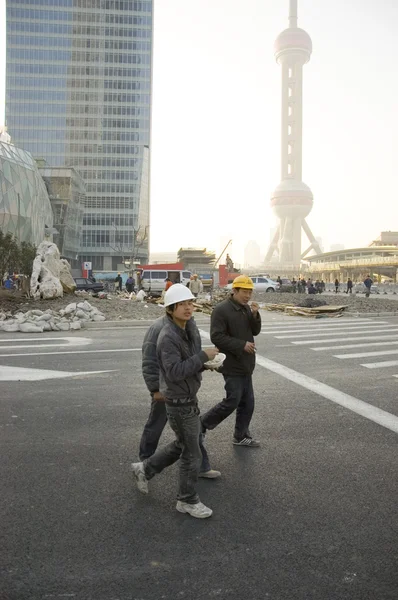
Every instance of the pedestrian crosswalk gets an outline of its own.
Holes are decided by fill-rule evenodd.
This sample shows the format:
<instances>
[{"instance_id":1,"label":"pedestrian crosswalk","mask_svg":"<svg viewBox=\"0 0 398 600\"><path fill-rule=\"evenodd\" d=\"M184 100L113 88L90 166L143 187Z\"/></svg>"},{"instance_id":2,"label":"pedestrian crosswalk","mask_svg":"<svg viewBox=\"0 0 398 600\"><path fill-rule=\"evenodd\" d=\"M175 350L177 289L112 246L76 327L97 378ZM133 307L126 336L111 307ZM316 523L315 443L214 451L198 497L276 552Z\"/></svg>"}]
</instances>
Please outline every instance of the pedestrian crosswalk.
<instances>
[{"instance_id":1,"label":"pedestrian crosswalk","mask_svg":"<svg viewBox=\"0 0 398 600\"><path fill-rule=\"evenodd\" d=\"M303 322L302 320L295 323L282 318L273 321L272 324L264 323L261 333L283 343L297 347L301 347L316 352L329 352L336 360L353 361L359 361L359 366L368 369L390 369L388 376L398 377L397 371L398 365L398 321L381 320L366 318L343 318L336 320ZM397 356L397 360L387 360L382 358Z\"/></svg>"}]
</instances>

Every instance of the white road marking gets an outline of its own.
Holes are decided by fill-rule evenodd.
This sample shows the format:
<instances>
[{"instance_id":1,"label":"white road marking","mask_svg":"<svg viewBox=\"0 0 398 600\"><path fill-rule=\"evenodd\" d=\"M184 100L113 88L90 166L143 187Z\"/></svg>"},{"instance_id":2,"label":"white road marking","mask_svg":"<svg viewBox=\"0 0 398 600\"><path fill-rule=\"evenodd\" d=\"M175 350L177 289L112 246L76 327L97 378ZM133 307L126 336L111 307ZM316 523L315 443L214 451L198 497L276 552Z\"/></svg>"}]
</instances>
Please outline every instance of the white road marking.
<instances>
[{"instance_id":1,"label":"white road marking","mask_svg":"<svg viewBox=\"0 0 398 600\"><path fill-rule=\"evenodd\" d=\"M378 340L397 339L398 335L392 335L378 336L374 335L370 336L364 336L358 337L349 337L350 341ZM332 342L342 342L347 341L347 336L341 338L321 340L316 340L317 344L322 344ZM315 340L307 340L305 341L293 341L290 343L297 345L306 345L313 344Z\"/></svg>"},{"instance_id":2,"label":"white road marking","mask_svg":"<svg viewBox=\"0 0 398 600\"><path fill-rule=\"evenodd\" d=\"M278 329L279 327L286 328L301 328L306 327L311 328L326 327L324 326L333 327L339 326L344 327L348 323L349 325L360 324L376 324L378 323L383 324L388 322L386 321L380 321L375 319L367 318L359 319L355 318L347 319L320 319L308 321L308 319L298 322L296 321L288 323L286 321L282 321L272 324L268 324L267 322L263 322L263 327L269 329Z\"/></svg>"},{"instance_id":3,"label":"white road marking","mask_svg":"<svg viewBox=\"0 0 398 600\"><path fill-rule=\"evenodd\" d=\"M39 381L51 379L66 378L75 377L85 375L91 375L111 372L115 372L113 370L82 372L73 372L25 368L4 366L0 366L0 381Z\"/></svg>"},{"instance_id":4,"label":"white road marking","mask_svg":"<svg viewBox=\"0 0 398 600\"><path fill-rule=\"evenodd\" d=\"M256 355L256 361L260 366L277 374L284 378L329 400L353 412L398 434L398 417L347 394L287 367L257 354ZM208 333L201 330L201 334L209 339L210 337Z\"/></svg>"},{"instance_id":5,"label":"white road marking","mask_svg":"<svg viewBox=\"0 0 398 600\"><path fill-rule=\"evenodd\" d=\"M398 361L381 361L383 362L369 363L361 364L361 366L371 369L384 368L396 366L398 366Z\"/></svg>"},{"instance_id":6,"label":"white road marking","mask_svg":"<svg viewBox=\"0 0 398 600\"><path fill-rule=\"evenodd\" d=\"M380 351L369 352L357 353L353 353L337 355L334 355L335 358L342 359L342 360L346 359L363 358L379 356L392 355L396 355L398 354L398 350L384 350Z\"/></svg>"},{"instance_id":7,"label":"white road marking","mask_svg":"<svg viewBox=\"0 0 398 600\"><path fill-rule=\"evenodd\" d=\"M262 330L261 333L270 335L281 334L294 334L298 333L300 334L304 333L310 335L317 335L317 331L318 332L330 333L331 331L335 331L340 334L345 331L351 331L355 332L369 329L372 330L380 328L380 325L376 324L372 325L359 324L346 327L332 328L328 326L325 327L321 326L314 328L309 329L307 328L280 330ZM387 327L388 323L384 326Z\"/></svg>"},{"instance_id":8,"label":"white road marking","mask_svg":"<svg viewBox=\"0 0 398 600\"><path fill-rule=\"evenodd\" d=\"M335 403L380 425L398 434L398 417L374 406L338 390L314 379L257 354L256 359L257 363L269 370Z\"/></svg>"},{"instance_id":9,"label":"white road marking","mask_svg":"<svg viewBox=\"0 0 398 600\"><path fill-rule=\"evenodd\" d=\"M339 321L338 323L321 323L318 325L313 324L310 326L305 326L304 324L300 324L300 326L292 328L292 325L288 326L274 327L267 327L261 330L261 333L286 333L306 331L316 331L338 329L336 330L354 329L362 327L385 325L388 325L388 322L384 321L377 322L368 320L364 322L348 323Z\"/></svg>"},{"instance_id":10,"label":"white road marking","mask_svg":"<svg viewBox=\"0 0 398 600\"><path fill-rule=\"evenodd\" d=\"M70 354L77 354L100 353L123 352L141 352L141 348L129 348L125 349L118 349L96 350L83 350L67 351L47 352L41 353L37 352L31 353L22 353L4 354L0 354L0 357L7 357L30 356L48 356Z\"/></svg>"},{"instance_id":11,"label":"white road marking","mask_svg":"<svg viewBox=\"0 0 398 600\"><path fill-rule=\"evenodd\" d=\"M92 340L88 338L78 337L57 337L55 338L46 338L53 340L62 340L67 342L67 345L73 345L77 346L88 345L92 343ZM66 345L61 343L55 344L51 343L47 344L18 344L16 345L7 346L7 349L29 348L33 349L34 348L59 347ZM14 338L11 340L0 340L4 343L6 341L18 342L23 341L34 341L43 340L43 338L31 338L21 339L19 340Z\"/></svg>"},{"instance_id":12,"label":"white road marking","mask_svg":"<svg viewBox=\"0 0 398 600\"><path fill-rule=\"evenodd\" d=\"M348 344L344 345L330 346L318 348L319 347L310 348L311 350L316 352L333 350L348 349L359 348L364 347L368 348L371 346L381 347L382 346L397 345L398 341L389 341L387 342L370 342L355 344Z\"/></svg>"},{"instance_id":13,"label":"white road marking","mask_svg":"<svg viewBox=\"0 0 398 600\"><path fill-rule=\"evenodd\" d=\"M294 334L284 335L279 335L273 336L277 339L284 339L314 337L320 337L335 336L342 335L343 331L339 331L331 332L329 331L305 333ZM362 327L354 331L350 331L347 335L345 339L352 335L355 335L363 333L366 334L374 332L377 333L398 332L398 328L384 327L381 328L377 326L370 326L368 327Z\"/></svg>"}]
</instances>

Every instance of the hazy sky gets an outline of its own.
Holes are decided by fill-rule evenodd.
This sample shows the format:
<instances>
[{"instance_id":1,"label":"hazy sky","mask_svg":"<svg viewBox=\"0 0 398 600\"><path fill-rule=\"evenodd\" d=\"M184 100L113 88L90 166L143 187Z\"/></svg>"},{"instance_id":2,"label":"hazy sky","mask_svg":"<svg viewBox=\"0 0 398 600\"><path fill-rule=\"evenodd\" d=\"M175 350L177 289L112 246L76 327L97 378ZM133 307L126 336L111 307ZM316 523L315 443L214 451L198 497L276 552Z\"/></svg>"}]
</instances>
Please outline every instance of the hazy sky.
<instances>
[{"instance_id":1,"label":"hazy sky","mask_svg":"<svg viewBox=\"0 0 398 600\"><path fill-rule=\"evenodd\" d=\"M221 238L233 238L232 257L242 261L244 245L251 239L257 240L264 254L275 222L269 204L270 193L280 180L280 70L272 54L275 37L287 26L289 0L155 0L154 101L153 105L151 247L153 252L177 250L181 246L205 246L218 252ZM383 230L398 230L396 148L392 141L398 137L397 99L398 95L397 72L398 52L395 34L398 17L398 0L299 0L299 25L311 35L314 47L313 56L304 73L304 136L303 177L314 193L314 209L307 219L315 236L321 236L327 251L331 243L344 243L346 247L366 245ZM4 80L4 49L3 45L0 76ZM0 0L3 13L6 0Z\"/></svg>"}]
</instances>

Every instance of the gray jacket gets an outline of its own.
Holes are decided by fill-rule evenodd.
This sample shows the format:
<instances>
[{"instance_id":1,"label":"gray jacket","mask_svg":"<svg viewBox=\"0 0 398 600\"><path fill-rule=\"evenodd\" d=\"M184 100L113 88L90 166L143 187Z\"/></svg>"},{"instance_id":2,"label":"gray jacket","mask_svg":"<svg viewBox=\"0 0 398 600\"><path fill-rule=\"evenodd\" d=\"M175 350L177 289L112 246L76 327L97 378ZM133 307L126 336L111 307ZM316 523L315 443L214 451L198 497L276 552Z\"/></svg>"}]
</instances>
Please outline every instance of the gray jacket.
<instances>
[{"instance_id":1,"label":"gray jacket","mask_svg":"<svg viewBox=\"0 0 398 600\"><path fill-rule=\"evenodd\" d=\"M145 335L142 347L142 372L145 383L150 393L153 394L160 390L160 371L157 353L157 344L159 335L163 328L169 321L166 315L159 318L150 326ZM199 331L195 321L192 317L187 323L186 327L186 331L190 337L196 340L196 345L201 349L201 341Z\"/></svg>"},{"instance_id":2,"label":"gray jacket","mask_svg":"<svg viewBox=\"0 0 398 600\"><path fill-rule=\"evenodd\" d=\"M170 404L189 404L196 403L196 396L201 384L203 365L209 360L206 353L201 348L201 339L195 323L195 329L188 327L189 321L186 329L182 329L175 324L171 318L167 316L167 321L159 335L157 345L157 354L160 370L160 391Z\"/></svg>"}]
</instances>

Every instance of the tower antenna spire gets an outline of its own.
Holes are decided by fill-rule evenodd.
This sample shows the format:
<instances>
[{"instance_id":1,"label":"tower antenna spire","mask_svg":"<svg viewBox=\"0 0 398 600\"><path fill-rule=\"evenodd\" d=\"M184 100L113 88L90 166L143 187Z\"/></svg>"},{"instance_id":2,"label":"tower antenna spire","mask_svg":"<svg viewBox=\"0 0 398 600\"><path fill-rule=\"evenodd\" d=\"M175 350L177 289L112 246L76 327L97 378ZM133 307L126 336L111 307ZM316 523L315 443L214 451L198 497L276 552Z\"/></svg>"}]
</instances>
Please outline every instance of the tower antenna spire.
<instances>
[{"instance_id":1,"label":"tower antenna spire","mask_svg":"<svg viewBox=\"0 0 398 600\"><path fill-rule=\"evenodd\" d=\"M289 22L289 27L292 28L296 28L298 23L298 0L290 0Z\"/></svg>"}]
</instances>

